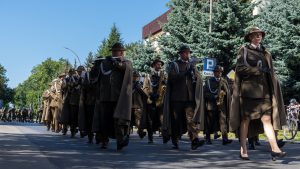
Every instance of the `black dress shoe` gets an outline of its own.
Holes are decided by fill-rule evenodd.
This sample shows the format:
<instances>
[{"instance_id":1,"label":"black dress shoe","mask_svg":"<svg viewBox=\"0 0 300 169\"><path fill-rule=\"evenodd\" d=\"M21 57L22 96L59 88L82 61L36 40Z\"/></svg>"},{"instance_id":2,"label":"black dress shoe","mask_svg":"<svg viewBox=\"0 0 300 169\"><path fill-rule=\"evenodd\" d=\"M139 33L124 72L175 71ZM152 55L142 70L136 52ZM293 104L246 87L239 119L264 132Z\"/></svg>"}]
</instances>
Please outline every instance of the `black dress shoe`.
<instances>
[{"instance_id":1,"label":"black dress shoe","mask_svg":"<svg viewBox=\"0 0 300 169\"><path fill-rule=\"evenodd\" d=\"M255 146L261 146L261 143L259 141L255 141Z\"/></svg>"},{"instance_id":2,"label":"black dress shoe","mask_svg":"<svg viewBox=\"0 0 300 169\"><path fill-rule=\"evenodd\" d=\"M221 135L217 134L214 134L214 139L218 139Z\"/></svg>"},{"instance_id":3,"label":"black dress shoe","mask_svg":"<svg viewBox=\"0 0 300 169\"><path fill-rule=\"evenodd\" d=\"M163 144L169 143L168 142L170 139L171 138L163 135Z\"/></svg>"},{"instance_id":4,"label":"black dress shoe","mask_svg":"<svg viewBox=\"0 0 300 169\"><path fill-rule=\"evenodd\" d=\"M210 139L206 139L205 143L209 145L213 144L212 143Z\"/></svg>"},{"instance_id":5,"label":"black dress shoe","mask_svg":"<svg viewBox=\"0 0 300 169\"><path fill-rule=\"evenodd\" d=\"M146 136L146 132L142 131L139 131L137 132L140 138L142 139Z\"/></svg>"},{"instance_id":6,"label":"black dress shoe","mask_svg":"<svg viewBox=\"0 0 300 169\"><path fill-rule=\"evenodd\" d=\"M108 143L102 143L101 148L102 149L107 149L107 147ZM98 144L99 144L99 143L98 142Z\"/></svg>"},{"instance_id":7,"label":"black dress shoe","mask_svg":"<svg viewBox=\"0 0 300 169\"><path fill-rule=\"evenodd\" d=\"M250 143L248 147L249 150L256 150L255 145L251 143Z\"/></svg>"},{"instance_id":8,"label":"black dress shoe","mask_svg":"<svg viewBox=\"0 0 300 169\"><path fill-rule=\"evenodd\" d=\"M204 140L200 140L197 138L193 140L191 145L191 149L194 150L195 150L199 147L204 145L205 141Z\"/></svg>"},{"instance_id":9,"label":"black dress shoe","mask_svg":"<svg viewBox=\"0 0 300 169\"><path fill-rule=\"evenodd\" d=\"M222 143L222 145L226 145L232 143L232 140L230 140L226 139L228 140L223 140Z\"/></svg>"},{"instance_id":10,"label":"black dress shoe","mask_svg":"<svg viewBox=\"0 0 300 169\"><path fill-rule=\"evenodd\" d=\"M243 157L240 153L240 156L239 156L241 160L250 160L250 158L248 157Z\"/></svg>"},{"instance_id":11,"label":"black dress shoe","mask_svg":"<svg viewBox=\"0 0 300 169\"><path fill-rule=\"evenodd\" d=\"M274 159L274 157L278 157L281 158L286 156L286 152L275 152L271 151L271 155Z\"/></svg>"},{"instance_id":12,"label":"black dress shoe","mask_svg":"<svg viewBox=\"0 0 300 169\"><path fill-rule=\"evenodd\" d=\"M172 149L179 149L178 144L179 143L173 143L173 145Z\"/></svg>"}]
</instances>

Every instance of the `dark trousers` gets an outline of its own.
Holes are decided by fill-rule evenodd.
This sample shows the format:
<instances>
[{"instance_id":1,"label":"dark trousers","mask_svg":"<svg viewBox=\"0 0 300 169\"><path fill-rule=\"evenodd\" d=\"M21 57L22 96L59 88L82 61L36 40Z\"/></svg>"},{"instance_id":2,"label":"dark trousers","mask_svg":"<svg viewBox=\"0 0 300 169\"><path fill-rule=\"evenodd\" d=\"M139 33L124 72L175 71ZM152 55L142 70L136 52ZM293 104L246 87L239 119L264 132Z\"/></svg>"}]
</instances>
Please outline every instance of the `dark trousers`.
<instances>
[{"instance_id":1,"label":"dark trousers","mask_svg":"<svg viewBox=\"0 0 300 169\"><path fill-rule=\"evenodd\" d=\"M85 105L85 129L87 133L89 138L92 137L93 137L92 129L93 117L94 113L94 109L95 105Z\"/></svg>"},{"instance_id":2,"label":"dark trousers","mask_svg":"<svg viewBox=\"0 0 300 169\"><path fill-rule=\"evenodd\" d=\"M194 109L195 105L194 102L186 102L178 101L174 102L175 101L171 102L171 124L172 128L171 137L173 143L177 143L182 134L184 134L186 131L187 130L189 134L190 140L193 140L198 137L199 130L194 122L193 123Z\"/></svg>"},{"instance_id":3,"label":"dark trousers","mask_svg":"<svg viewBox=\"0 0 300 169\"><path fill-rule=\"evenodd\" d=\"M69 123L70 127L70 131L73 133L75 132L77 127L78 127L78 109L79 109L78 105L70 105L70 117L69 121L70 125Z\"/></svg>"},{"instance_id":4,"label":"dark trousers","mask_svg":"<svg viewBox=\"0 0 300 169\"><path fill-rule=\"evenodd\" d=\"M121 144L126 137L129 137L130 125L130 121L125 121L120 119L116 119L113 117L117 102L101 102L100 105L100 110L101 114L100 121L100 129L99 136L100 142L105 143L109 142L109 138L116 138L117 140L117 144Z\"/></svg>"}]
</instances>

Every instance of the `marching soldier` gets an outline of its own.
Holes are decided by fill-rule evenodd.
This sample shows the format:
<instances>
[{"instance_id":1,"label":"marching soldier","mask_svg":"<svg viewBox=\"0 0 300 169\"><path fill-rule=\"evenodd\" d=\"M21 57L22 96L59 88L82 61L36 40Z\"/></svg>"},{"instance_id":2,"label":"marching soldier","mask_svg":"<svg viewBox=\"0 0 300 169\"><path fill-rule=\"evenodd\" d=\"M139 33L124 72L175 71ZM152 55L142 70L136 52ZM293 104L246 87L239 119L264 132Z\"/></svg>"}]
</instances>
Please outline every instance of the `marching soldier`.
<instances>
[{"instance_id":1,"label":"marching soldier","mask_svg":"<svg viewBox=\"0 0 300 169\"><path fill-rule=\"evenodd\" d=\"M145 117L144 117L142 122L141 127L147 129L148 135L148 139L149 143L153 143L153 132L160 130L160 128L162 123L163 113L162 114L164 95L165 97L166 85L166 81L167 77L165 73L162 69L163 64L165 63L158 57L154 59L154 60L151 64L152 69L150 75L147 74L144 81L144 85L143 89L148 96L147 103L147 109L145 112ZM142 136L144 135L140 135L140 137ZM143 134L143 131L142 133L139 134Z\"/></svg>"},{"instance_id":2,"label":"marching soldier","mask_svg":"<svg viewBox=\"0 0 300 169\"><path fill-rule=\"evenodd\" d=\"M178 60L174 61L169 64L168 80L165 103L164 104L164 111L163 134L165 139L169 134L172 140L173 148L178 150L178 141L182 134L186 133L188 131L191 142L191 148L193 151L204 144L204 140L199 140L198 136L199 130L196 124L200 122L200 115L196 113L200 112L195 110L198 100L196 101L195 94L200 92L199 89L202 91L202 85L203 84L199 85L201 78L197 76L195 66L193 62L191 62L190 56L192 52L189 47L184 45L180 47L178 53L180 57Z\"/></svg>"},{"instance_id":3,"label":"marching soldier","mask_svg":"<svg viewBox=\"0 0 300 169\"><path fill-rule=\"evenodd\" d=\"M96 85L93 80L95 78L94 75L94 71L97 71L94 66L91 71L83 72L82 75L81 90L79 106L79 113L78 124L81 135L81 137L88 136L88 143L93 143L93 139L94 135L92 131L92 125L93 121L94 111L96 96Z\"/></svg>"},{"instance_id":4,"label":"marching soldier","mask_svg":"<svg viewBox=\"0 0 300 169\"><path fill-rule=\"evenodd\" d=\"M64 92L63 104L61 120L63 124L63 135L65 135L67 131L67 127L70 126L71 135L72 139L75 135L77 131L78 121L79 99L80 95L80 78L79 73L80 75L84 68L85 67L79 66L76 72L74 69L70 69L68 75L65 79L62 85Z\"/></svg>"},{"instance_id":5,"label":"marching soldier","mask_svg":"<svg viewBox=\"0 0 300 169\"><path fill-rule=\"evenodd\" d=\"M143 90L142 91L143 84L140 80L140 73L137 71L133 71L133 80L132 99L132 112L131 123L131 127L135 126L138 128L137 132L142 139L146 134L146 132L144 132L140 125L141 123L142 114L144 113L146 107L146 103L147 97Z\"/></svg>"},{"instance_id":6,"label":"marching soldier","mask_svg":"<svg viewBox=\"0 0 300 169\"><path fill-rule=\"evenodd\" d=\"M129 135L131 115L132 97L132 79L133 75L132 70L132 63L124 58L125 50L122 43L116 43L111 47L112 55L105 58L100 64L99 85L100 94L99 99L99 110L95 113L93 127L94 131L100 134L100 138L99 138L103 148L107 148L109 138L117 138L117 150L120 150L124 147L128 145L129 141Z\"/></svg>"},{"instance_id":7,"label":"marching soldier","mask_svg":"<svg viewBox=\"0 0 300 169\"><path fill-rule=\"evenodd\" d=\"M51 101L49 107L50 105L50 109L49 110L51 114L52 118L51 127L52 125L52 131L58 133L60 132L60 129L58 115L58 108L60 100L61 93L60 88L59 79L54 79L52 82L52 87L51 85L50 93Z\"/></svg>"},{"instance_id":8,"label":"marching soldier","mask_svg":"<svg viewBox=\"0 0 300 169\"><path fill-rule=\"evenodd\" d=\"M214 77L208 78L206 82L204 87L205 109L205 125L206 143L208 144L212 144L211 140L210 135L220 130L222 134L223 144L224 145L228 144L232 142L232 140L228 140L228 126L229 112L230 98L231 96L229 86L226 80L227 79L222 78L223 67L217 65L214 70Z\"/></svg>"},{"instance_id":9,"label":"marching soldier","mask_svg":"<svg viewBox=\"0 0 300 169\"><path fill-rule=\"evenodd\" d=\"M283 157L287 154L281 151L277 144L274 130L280 130L286 121L285 112L281 90L278 80L273 68L272 56L266 48L261 43L266 33L257 27L252 27L244 37L245 41L249 43L241 48L238 53L234 86L230 111L230 125L231 131L235 131L240 128L240 158L243 160L249 160L246 144L246 138L254 136L264 131L268 138L271 148L271 154L272 158Z\"/></svg>"},{"instance_id":10,"label":"marching soldier","mask_svg":"<svg viewBox=\"0 0 300 169\"><path fill-rule=\"evenodd\" d=\"M44 105L43 108L42 122L44 122L47 127L48 132L49 131L51 126L51 120L49 110L49 105L51 100L50 96L50 87L53 85L50 83L49 84L48 83L49 89L45 90L42 95L43 105Z\"/></svg>"}]
</instances>

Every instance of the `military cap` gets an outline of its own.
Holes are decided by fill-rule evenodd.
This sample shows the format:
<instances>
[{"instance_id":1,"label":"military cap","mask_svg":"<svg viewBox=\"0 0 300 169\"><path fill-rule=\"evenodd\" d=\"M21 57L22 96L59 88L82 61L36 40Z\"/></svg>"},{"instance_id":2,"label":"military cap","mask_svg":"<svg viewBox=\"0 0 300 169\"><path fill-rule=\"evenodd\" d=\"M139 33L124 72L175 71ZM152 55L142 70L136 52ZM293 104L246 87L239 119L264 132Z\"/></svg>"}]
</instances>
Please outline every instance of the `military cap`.
<instances>
[{"instance_id":1,"label":"military cap","mask_svg":"<svg viewBox=\"0 0 300 169\"><path fill-rule=\"evenodd\" d=\"M60 77L58 78L63 77L67 75L64 73L62 73L57 76Z\"/></svg>"},{"instance_id":2,"label":"military cap","mask_svg":"<svg viewBox=\"0 0 300 169\"><path fill-rule=\"evenodd\" d=\"M177 53L180 53L186 51L190 51L191 54L192 52L192 51L189 46L185 45L182 45L179 49Z\"/></svg>"},{"instance_id":3,"label":"military cap","mask_svg":"<svg viewBox=\"0 0 300 169\"><path fill-rule=\"evenodd\" d=\"M85 70L84 66L80 65L81 66L78 66L76 71L85 71Z\"/></svg>"},{"instance_id":4,"label":"military cap","mask_svg":"<svg viewBox=\"0 0 300 169\"><path fill-rule=\"evenodd\" d=\"M164 63L161 59L160 57L157 57L152 61L151 66L151 67L155 67L154 66L157 62L161 62L162 67L164 64Z\"/></svg>"},{"instance_id":5,"label":"military cap","mask_svg":"<svg viewBox=\"0 0 300 169\"><path fill-rule=\"evenodd\" d=\"M218 65L216 65L214 69L214 72L220 71L218 72L223 72L223 70L224 70L222 66Z\"/></svg>"},{"instance_id":6,"label":"military cap","mask_svg":"<svg viewBox=\"0 0 300 169\"><path fill-rule=\"evenodd\" d=\"M265 34L265 32L259 28L257 27L253 27L249 29L248 33L244 36L244 40L247 42L250 42L250 35L254 33L262 33L262 37L264 38Z\"/></svg>"},{"instance_id":7,"label":"military cap","mask_svg":"<svg viewBox=\"0 0 300 169\"><path fill-rule=\"evenodd\" d=\"M140 77L141 76L139 72L136 70L134 71L133 72L133 76L136 77Z\"/></svg>"},{"instance_id":8,"label":"military cap","mask_svg":"<svg viewBox=\"0 0 300 169\"><path fill-rule=\"evenodd\" d=\"M113 44L110 50L111 51L124 51L127 49L125 49L123 44L119 42L115 42L117 43Z\"/></svg>"}]
</instances>

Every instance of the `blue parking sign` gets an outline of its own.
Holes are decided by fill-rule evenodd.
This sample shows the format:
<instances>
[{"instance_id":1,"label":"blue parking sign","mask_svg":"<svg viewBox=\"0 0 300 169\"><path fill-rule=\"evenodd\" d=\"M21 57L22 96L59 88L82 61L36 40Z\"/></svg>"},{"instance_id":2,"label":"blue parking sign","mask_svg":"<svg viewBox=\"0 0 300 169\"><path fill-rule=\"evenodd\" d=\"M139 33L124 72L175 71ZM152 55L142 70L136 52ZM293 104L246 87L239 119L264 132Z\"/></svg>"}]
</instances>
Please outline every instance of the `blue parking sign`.
<instances>
[{"instance_id":1,"label":"blue parking sign","mask_svg":"<svg viewBox=\"0 0 300 169\"><path fill-rule=\"evenodd\" d=\"M204 70L208 70L213 71L216 65L216 59L214 58L205 58L204 61Z\"/></svg>"},{"instance_id":2,"label":"blue parking sign","mask_svg":"<svg viewBox=\"0 0 300 169\"><path fill-rule=\"evenodd\" d=\"M205 76L213 76L213 71L216 65L216 59L214 58L204 58L203 74Z\"/></svg>"}]
</instances>

